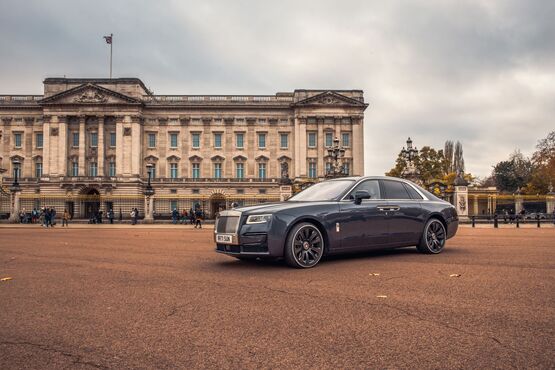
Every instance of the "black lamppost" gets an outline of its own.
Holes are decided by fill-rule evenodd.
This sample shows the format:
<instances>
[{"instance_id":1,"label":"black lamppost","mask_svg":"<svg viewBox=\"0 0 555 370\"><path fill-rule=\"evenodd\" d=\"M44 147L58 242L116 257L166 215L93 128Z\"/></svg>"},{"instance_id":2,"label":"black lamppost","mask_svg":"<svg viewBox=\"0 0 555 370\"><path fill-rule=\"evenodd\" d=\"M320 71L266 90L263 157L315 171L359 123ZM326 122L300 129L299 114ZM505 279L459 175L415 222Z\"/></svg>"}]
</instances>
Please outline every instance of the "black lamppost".
<instances>
[{"instance_id":1,"label":"black lamppost","mask_svg":"<svg viewBox=\"0 0 555 370\"><path fill-rule=\"evenodd\" d=\"M403 149L402 147L401 154L405 160L410 163L415 159L418 153L418 151L416 147L412 148L412 143L413 143L410 137L406 140L407 148L406 150L404 146Z\"/></svg>"},{"instance_id":2,"label":"black lamppost","mask_svg":"<svg viewBox=\"0 0 555 370\"><path fill-rule=\"evenodd\" d=\"M147 185L144 191L144 194L146 198L145 205L145 215L144 222L147 223L152 223L153 221L152 209L151 198L155 193L154 189L152 188L151 183L153 165L152 164L148 164L146 165L147 169L148 179Z\"/></svg>"},{"instance_id":3,"label":"black lamppost","mask_svg":"<svg viewBox=\"0 0 555 370\"><path fill-rule=\"evenodd\" d=\"M20 186L18 180L20 168L20 164L22 164L17 159L12 162L13 164L14 176L14 180L10 189L12 192L16 192L20 190Z\"/></svg>"},{"instance_id":4,"label":"black lamppost","mask_svg":"<svg viewBox=\"0 0 555 370\"><path fill-rule=\"evenodd\" d=\"M330 169L326 173L326 177L331 178L335 178L345 176L342 160L345 154L345 149L340 145L340 141L337 137L333 141L333 145L327 149L328 156L331 160L330 161Z\"/></svg>"}]
</instances>

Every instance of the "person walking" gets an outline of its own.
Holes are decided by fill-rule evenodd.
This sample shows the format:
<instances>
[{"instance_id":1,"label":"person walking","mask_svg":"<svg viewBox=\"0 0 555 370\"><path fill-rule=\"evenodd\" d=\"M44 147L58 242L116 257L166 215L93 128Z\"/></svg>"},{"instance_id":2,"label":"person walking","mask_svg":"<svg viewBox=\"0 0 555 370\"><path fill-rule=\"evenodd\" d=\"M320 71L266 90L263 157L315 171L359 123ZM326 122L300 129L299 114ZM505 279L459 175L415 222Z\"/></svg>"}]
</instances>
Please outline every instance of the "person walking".
<instances>
[{"instance_id":1,"label":"person walking","mask_svg":"<svg viewBox=\"0 0 555 370\"><path fill-rule=\"evenodd\" d=\"M184 223L186 224L188 218L188 214L186 210L187 209L183 209L181 216L180 223L180 224L184 224Z\"/></svg>"},{"instance_id":2,"label":"person walking","mask_svg":"<svg viewBox=\"0 0 555 370\"><path fill-rule=\"evenodd\" d=\"M50 210L50 221L51 227L54 227L56 225L56 221L55 219L56 215L56 211L55 208L52 207Z\"/></svg>"},{"instance_id":3,"label":"person walking","mask_svg":"<svg viewBox=\"0 0 555 370\"><path fill-rule=\"evenodd\" d=\"M178 212L176 208L174 208L172 212L172 222L174 225L177 224L178 214Z\"/></svg>"},{"instance_id":4,"label":"person walking","mask_svg":"<svg viewBox=\"0 0 555 370\"><path fill-rule=\"evenodd\" d=\"M203 213L200 208L196 210L195 215L195 228L202 228L202 221Z\"/></svg>"},{"instance_id":5,"label":"person walking","mask_svg":"<svg viewBox=\"0 0 555 370\"><path fill-rule=\"evenodd\" d=\"M191 206L189 213L189 220L191 225L193 225L195 222L195 212L194 212L192 207Z\"/></svg>"},{"instance_id":6,"label":"person walking","mask_svg":"<svg viewBox=\"0 0 555 370\"><path fill-rule=\"evenodd\" d=\"M109 223L112 224L114 223L114 213L113 209L110 209L107 214L108 220L109 218Z\"/></svg>"},{"instance_id":7,"label":"person walking","mask_svg":"<svg viewBox=\"0 0 555 370\"><path fill-rule=\"evenodd\" d=\"M64 212L62 218L62 227L66 226L67 228L68 226L68 222L70 218L70 215L67 209L64 209Z\"/></svg>"},{"instance_id":8,"label":"person walking","mask_svg":"<svg viewBox=\"0 0 555 370\"><path fill-rule=\"evenodd\" d=\"M132 220L132 225L135 225L136 223L136 214L135 209L134 207L131 211L130 215Z\"/></svg>"}]
</instances>

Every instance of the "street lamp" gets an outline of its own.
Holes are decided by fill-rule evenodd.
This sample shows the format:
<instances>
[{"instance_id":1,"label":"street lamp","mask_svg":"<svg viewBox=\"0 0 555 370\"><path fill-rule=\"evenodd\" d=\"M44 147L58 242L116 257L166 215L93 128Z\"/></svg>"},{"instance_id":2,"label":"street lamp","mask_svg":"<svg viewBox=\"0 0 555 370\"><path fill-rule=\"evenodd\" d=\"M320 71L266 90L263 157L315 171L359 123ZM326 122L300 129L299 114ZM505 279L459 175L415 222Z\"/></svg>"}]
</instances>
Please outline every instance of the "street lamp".
<instances>
[{"instance_id":1,"label":"street lamp","mask_svg":"<svg viewBox=\"0 0 555 370\"><path fill-rule=\"evenodd\" d=\"M412 148L412 143L413 143L410 137L406 140L407 148L406 150L405 147L402 148L401 153L402 157L410 163L415 159L418 153L418 151L416 147Z\"/></svg>"},{"instance_id":2,"label":"street lamp","mask_svg":"<svg viewBox=\"0 0 555 370\"><path fill-rule=\"evenodd\" d=\"M155 194L155 192L151 185L152 171L154 166L150 163L146 165L147 169L148 179L147 185L144 191L145 199L145 214L144 223L153 223L153 219L152 210L153 206L151 197Z\"/></svg>"},{"instance_id":3,"label":"street lamp","mask_svg":"<svg viewBox=\"0 0 555 370\"><path fill-rule=\"evenodd\" d=\"M12 162L13 163L14 175L14 180L10 189L12 192L16 192L20 190L20 186L18 180L19 175L20 167L21 162L17 159Z\"/></svg>"},{"instance_id":4,"label":"street lamp","mask_svg":"<svg viewBox=\"0 0 555 370\"><path fill-rule=\"evenodd\" d=\"M340 141L338 138L334 138L332 146L327 149L328 157L331 159L330 164L331 164L330 169L326 172L326 177L331 178L341 177L341 176L345 175L342 160L345 154L345 149L340 145Z\"/></svg>"}]
</instances>

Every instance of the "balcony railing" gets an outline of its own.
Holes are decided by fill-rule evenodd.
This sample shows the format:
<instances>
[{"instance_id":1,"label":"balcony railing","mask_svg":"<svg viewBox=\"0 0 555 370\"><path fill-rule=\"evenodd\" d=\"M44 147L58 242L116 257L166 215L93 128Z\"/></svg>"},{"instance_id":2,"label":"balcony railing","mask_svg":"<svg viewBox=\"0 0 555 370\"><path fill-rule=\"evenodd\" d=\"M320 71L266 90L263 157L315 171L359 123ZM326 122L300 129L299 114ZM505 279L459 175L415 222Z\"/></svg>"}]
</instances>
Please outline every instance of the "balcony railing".
<instances>
[{"instance_id":1,"label":"balcony railing","mask_svg":"<svg viewBox=\"0 0 555 370\"><path fill-rule=\"evenodd\" d=\"M155 178L151 179L152 184L163 183L187 183L191 182L198 183L248 183L276 183L280 180L277 178L183 178ZM81 182L85 181L90 182L114 182L118 181L118 177L100 176L64 176L57 178L59 181L72 182ZM51 181L50 176L42 176L41 178L29 177L18 178L18 182L21 184L32 183L36 183L42 180ZM3 177L3 183L4 185L12 183L14 179L11 177ZM141 180L146 183L149 179L146 177L142 177Z\"/></svg>"},{"instance_id":2,"label":"balcony railing","mask_svg":"<svg viewBox=\"0 0 555 370\"><path fill-rule=\"evenodd\" d=\"M155 178L150 180L153 183L183 183L192 182L205 183L209 182L211 183L215 182L220 183L232 183L236 182L247 183L274 183L278 182L278 178ZM143 181L147 181L147 179L143 177Z\"/></svg>"},{"instance_id":3,"label":"balcony railing","mask_svg":"<svg viewBox=\"0 0 555 370\"><path fill-rule=\"evenodd\" d=\"M36 105L39 100L43 99L43 95L0 95L0 105L23 105L21 104L30 105Z\"/></svg>"},{"instance_id":4,"label":"balcony railing","mask_svg":"<svg viewBox=\"0 0 555 370\"><path fill-rule=\"evenodd\" d=\"M247 104L272 103L288 103L293 102L293 95L261 95L257 96L247 95L229 95L217 96L207 95L203 96L199 95L143 95L143 100L148 103L161 104L174 104L193 103L191 104L207 103L211 104L218 103Z\"/></svg>"}]
</instances>

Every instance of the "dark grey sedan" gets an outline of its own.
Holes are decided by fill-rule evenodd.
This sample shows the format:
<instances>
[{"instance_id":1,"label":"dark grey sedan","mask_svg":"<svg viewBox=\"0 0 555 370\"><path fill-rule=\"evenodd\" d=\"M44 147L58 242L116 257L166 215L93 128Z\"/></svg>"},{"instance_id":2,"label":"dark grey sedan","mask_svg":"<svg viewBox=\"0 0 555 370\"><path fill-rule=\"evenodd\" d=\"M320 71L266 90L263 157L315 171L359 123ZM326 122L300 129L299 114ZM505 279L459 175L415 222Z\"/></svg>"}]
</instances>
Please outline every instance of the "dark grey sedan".
<instances>
[{"instance_id":1,"label":"dark grey sedan","mask_svg":"<svg viewBox=\"0 0 555 370\"><path fill-rule=\"evenodd\" d=\"M374 249L416 246L421 253L438 254L445 248L446 240L454 236L458 228L458 216L454 207L413 183L403 179L387 177L348 177L320 182L295 195L285 202L263 204L222 211L216 221L214 238L216 243L216 251L241 259L272 258L283 258L291 266L299 268L309 268L314 266L326 255L363 251Z\"/></svg>"}]
</instances>

